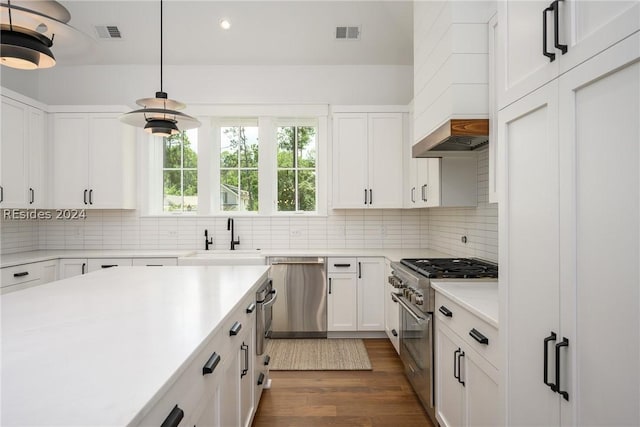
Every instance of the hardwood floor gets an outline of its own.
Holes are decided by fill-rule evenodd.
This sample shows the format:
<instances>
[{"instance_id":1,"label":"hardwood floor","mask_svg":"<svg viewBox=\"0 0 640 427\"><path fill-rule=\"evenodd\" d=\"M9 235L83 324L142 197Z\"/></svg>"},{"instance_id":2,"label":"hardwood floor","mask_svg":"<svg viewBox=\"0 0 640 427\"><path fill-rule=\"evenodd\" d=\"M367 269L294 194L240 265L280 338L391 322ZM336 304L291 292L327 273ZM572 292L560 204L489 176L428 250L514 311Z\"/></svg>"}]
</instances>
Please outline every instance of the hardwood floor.
<instances>
[{"instance_id":1,"label":"hardwood floor","mask_svg":"<svg viewBox=\"0 0 640 427\"><path fill-rule=\"evenodd\" d=\"M372 365L372 371L271 371L272 389L264 391L252 427L322 426L413 427L433 427L433 426L403 373L402 363L390 342L385 339L369 339L364 340Z\"/></svg>"}]
</instances>

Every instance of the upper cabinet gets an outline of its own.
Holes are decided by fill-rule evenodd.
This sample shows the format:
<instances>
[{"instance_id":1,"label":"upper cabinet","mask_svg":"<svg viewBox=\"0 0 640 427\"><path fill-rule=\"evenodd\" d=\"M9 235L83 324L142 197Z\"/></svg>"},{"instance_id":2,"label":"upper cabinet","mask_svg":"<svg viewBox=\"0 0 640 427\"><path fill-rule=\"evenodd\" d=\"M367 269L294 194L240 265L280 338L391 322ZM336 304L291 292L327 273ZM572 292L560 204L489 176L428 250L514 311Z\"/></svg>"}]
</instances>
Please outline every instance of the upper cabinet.
<instances>
[{"instance_id":1,"label":"upper cabinet","mask_svg":"<svg viewBox=\"0 0 640 427\"><path fill-rule=\"evenodd\" d=\"M0 187L0 208L40 208L45 207L47 194L45 187L45 159L46 147L45 140L46 112L8 97L2 96L1 174Z\"/></svg>"},{"instance_id":2,"label":"upper cabinet","mask_svg":"<svg viewBox=\"0 0 640 427\"><path fill-rule=\"evenodd\" d=\"M536 0L528 1L509 0L498 2L498 19L503 36L501 38L500 53L498 99L498 108L501 109L630 35L636 31L640 15L640 4L636 1L592 1Z\"/></svg>"},{"instance_id":3,"label":"upper cabinet","mask_svg":"<svg viewBox=\"0 0 640 427\"><path fill-rule=\"evenodd\" d=\"M488 115L488 68L487 23L492 13L492 2L462 1L414 1L414 10L414 142L421 141L449 119L486 119Z\"/></svg>"},{"instance_id":4,"label":"upper cabinet","mask_svg":"<svg viewBox=\"0 0 640 427\"><path fill-rule=\"evenodd\" d=\"M132 209L136 207L135 198L136 187L135 176L135 128L120 123L119 118L120 113L52 113L53 151L53 204L57 208Z\"/></svg>"},{"instance_id":5,"label":"upper cabinet","mask_svg":"<svg viewBox=\"0 0 640 427\"><path fill-rule=\"evenodd\" d=\"M332 208L403 208L403 193L397 190L403 187L403 144L405 132L404 127L407 115L403 113L333 113L333 203Z\"/></svg>"}]
</instances>

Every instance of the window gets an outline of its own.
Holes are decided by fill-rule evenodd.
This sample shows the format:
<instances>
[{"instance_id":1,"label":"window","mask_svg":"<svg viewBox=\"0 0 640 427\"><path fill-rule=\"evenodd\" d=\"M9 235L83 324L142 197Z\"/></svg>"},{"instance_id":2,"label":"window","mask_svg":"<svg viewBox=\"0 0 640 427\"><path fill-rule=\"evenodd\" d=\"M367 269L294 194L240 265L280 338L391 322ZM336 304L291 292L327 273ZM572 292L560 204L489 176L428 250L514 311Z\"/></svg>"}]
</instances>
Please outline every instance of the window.
<instances>
[{"instance_id":1,"label":"window","mask_svg":"<svg viewBox=\"0 0 640 427\"><path fill-rule=\"evenodd\" d=\"M277 211L282 212L301 212L317 210L317 126L293 126L279 126L276 131L277 149Z\"/></svg>"},{"instance_id":2,"label":"window","mask_svg":"<svg viewBox=\"0 0 640 427\"><path fill-rule=\"evenodd\" d=\"M238 211L257 212L259 207L258 179L259 146L257 121L249 122L238 125L220 127L220 211Z\"/></svg>"},{"instance_id":3,"label":"window","mask_svg":"<svg viewBox=\"0 0 640 427\"><path fill-rule=\"evenodd\" d=\"M163 138L163 212L179 212L196 211L198 203L197 156L197 131L193 130L180 133L167 138Z\"/></svg>"}]
</instances>

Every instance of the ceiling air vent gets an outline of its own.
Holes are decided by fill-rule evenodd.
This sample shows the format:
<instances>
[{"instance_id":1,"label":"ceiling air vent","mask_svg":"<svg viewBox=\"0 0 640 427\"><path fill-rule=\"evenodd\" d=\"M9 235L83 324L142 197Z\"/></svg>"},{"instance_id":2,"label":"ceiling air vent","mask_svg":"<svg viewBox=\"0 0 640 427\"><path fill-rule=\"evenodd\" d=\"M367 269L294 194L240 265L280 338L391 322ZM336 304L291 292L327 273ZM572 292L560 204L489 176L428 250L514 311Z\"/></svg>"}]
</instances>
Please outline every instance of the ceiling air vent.
<instances>
[{"instance_id":1,"label":"ceiling air vent","mask_svg":"<svg viewBox=\"0 0 640 427\"><path fill-rule=\"evenodd\" d=\"M335 36L336 40L360 40L360 26L337 26L336 29Z\"/></svg>"},{"instance_id":2,"label":"ceiling air vent","mask_svg":"<svg viewBox=\"0 0 640 427\"><path fill-rule=\"evenodd\" d=\"M117 26L95 26L99 39L121 39L122 37L121 33Z\"/></svg>"}]
</instances>

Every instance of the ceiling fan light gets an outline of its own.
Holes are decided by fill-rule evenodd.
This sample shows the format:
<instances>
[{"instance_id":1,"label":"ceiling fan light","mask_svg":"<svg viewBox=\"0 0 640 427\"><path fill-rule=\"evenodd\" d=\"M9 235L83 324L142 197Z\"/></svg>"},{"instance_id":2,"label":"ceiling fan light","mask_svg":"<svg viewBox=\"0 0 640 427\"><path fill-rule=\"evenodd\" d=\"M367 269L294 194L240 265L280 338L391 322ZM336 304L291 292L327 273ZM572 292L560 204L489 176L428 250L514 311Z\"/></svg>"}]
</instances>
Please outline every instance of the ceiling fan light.
<instances>
[{"instance_id":1,"label":"ceiling fan light","mask_svg":"<svg viewBox=\"0 0 640 427\"><path fill-rule=\"evenodd\" d=\"M21 32L3 29L1 32L0 56L2 65L25 70L31 70L41 68L49 68L54 66L56 62L52 52L49 48L52 45L50 41L42 36L43 40L39 37L32 36Z\"/></svg>"},{"instance_id":2,"label":"ceiling fan light","mask_svg":"<svg viewBox=\"0 0 640 427\"><path fill-rule=\"evenodd\" d=\"M169 137L172 135L178 134L180 132L177 126L175 121L163 119L158 119L154 118L152 119L148 119L146 125L144 126L144 130L149 133L155 136Z\"/></svg>"}]
</instances>

